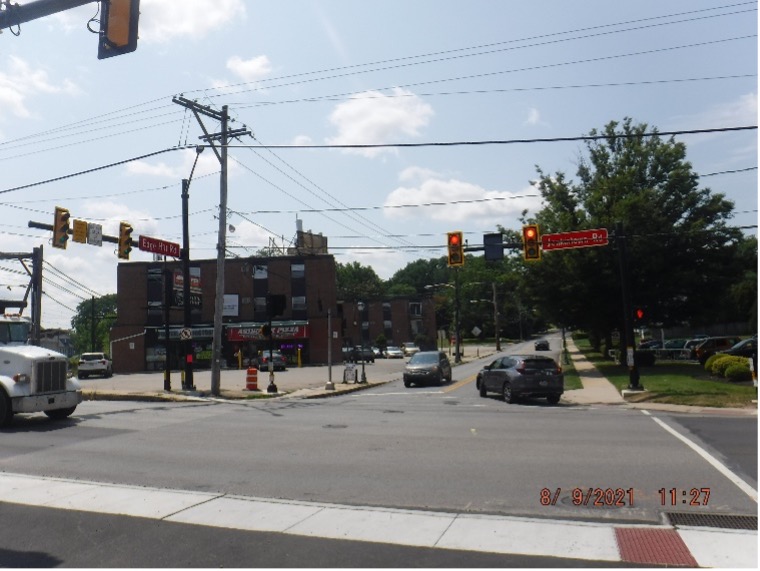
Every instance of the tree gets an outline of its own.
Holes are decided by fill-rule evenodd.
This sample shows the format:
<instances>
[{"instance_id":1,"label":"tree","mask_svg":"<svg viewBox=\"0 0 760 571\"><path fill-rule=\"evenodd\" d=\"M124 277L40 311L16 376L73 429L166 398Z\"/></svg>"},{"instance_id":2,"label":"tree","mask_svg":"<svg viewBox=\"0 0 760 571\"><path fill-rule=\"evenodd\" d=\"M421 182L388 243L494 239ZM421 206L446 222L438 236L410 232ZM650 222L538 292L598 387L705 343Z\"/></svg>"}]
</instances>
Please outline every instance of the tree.
<instances>
[{"instance_id":1,"label":"tree","mask_svg":"<svg viewBox=\"0 0 760 571\"><path fill-rule=\"evenodd\" d=\"M384 291L384 286L383 282L371 267L361 265L358 261L346 264L338 263L336 267L337 281L337 293L338 299L354 301L363 300L374 299L383 295Z\"/></svg>"},{"instance_id":2,"label":"tree","mask_svg":"<svg viewBox=\"0 0 760 571\"><path fill-rule=\"evenodd\" d=\"M549 177L538 167L538 184L545 206L534 216L542 234L594 228L614 229L617 223L622 223L628 246L633 303L646 307L648 322L665 326L685 323L708 323L720 318L721 302L715 291L728 291L736 276L730 271L742 233L726 224L733 211L733 203L708 188L699 188L699 178L686 159L686 146L672 138L664 140L645 124L634 125L629 117L622 124L612 121L600 133L593 129L590 134L602 136L586 143L587 156L582 156L577 172L579 183L568 181L562 172ZM611 246L544 253L542 262L530 264L526 273L528 290L540 301L542 310L556 323L586 328L596 340L609 339L611 330L622 328L623 321L618 260L613 238Z\"/></svg>"},{"instance_id":3,"label":"tree","mask_svg":"<svg viewBox=\"0 0 760 571\"><path fill-rule=\"evenodd\" d=\"M79 303L75 314L72 318L72 342L77 353L93 351L109 353L109 338L111 325L116 316L116 294L110 294L98 298L94 298ZM93 334L95 340L94 347L92 343Z\"/></svg>"}]
</instances>

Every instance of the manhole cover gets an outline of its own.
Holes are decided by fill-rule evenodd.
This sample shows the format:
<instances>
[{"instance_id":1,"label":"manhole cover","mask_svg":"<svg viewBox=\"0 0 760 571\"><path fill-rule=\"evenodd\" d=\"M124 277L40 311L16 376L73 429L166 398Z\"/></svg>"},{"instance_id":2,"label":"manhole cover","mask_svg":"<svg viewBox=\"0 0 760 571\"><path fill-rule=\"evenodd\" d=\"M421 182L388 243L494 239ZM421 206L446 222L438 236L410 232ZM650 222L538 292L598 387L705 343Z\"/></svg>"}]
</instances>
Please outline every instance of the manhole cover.
<instances>
[{"instance_id":1,"label":"manhole cover","mask_svg":"<svg viewBox=\"0 0 760 571\"><path fill-rule=\"evenodd\" d=\"M696 513L670 512L665 514L672 526L710 527L727 529L754 530L758 530L758 520L757 516L749 515L741 515Z\"/></svg>"}]
</instances>

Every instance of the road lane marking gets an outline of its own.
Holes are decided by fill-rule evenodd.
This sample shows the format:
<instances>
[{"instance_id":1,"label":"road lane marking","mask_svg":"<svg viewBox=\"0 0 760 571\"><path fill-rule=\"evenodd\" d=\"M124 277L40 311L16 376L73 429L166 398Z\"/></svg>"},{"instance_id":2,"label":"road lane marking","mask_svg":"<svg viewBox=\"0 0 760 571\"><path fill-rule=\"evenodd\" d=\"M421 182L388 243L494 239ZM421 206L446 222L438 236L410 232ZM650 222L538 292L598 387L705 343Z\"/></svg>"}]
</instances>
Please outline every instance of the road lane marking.
<instances>
[{"instance_id":1,"label":"road lane marking","mask_svg":"<svg viewBox=\"0 0 760 571\"><path fill-rule=\"evenodd\" d=\"M443 390L444 393L447 393L467 385L474 381L478 375L472 375L460 381L459 381Z\"/></svg>"},{"instance_id":2,"label":"road lane marking","mask_svg":"<svg viewBox=\"0 0 760 571\"><path fill-rule=\"evenodd\" d=\"M661 420L653 415L647 410L640 411L646 415L651 417L654 421L667 431L680 440L696 452L712 466L738 487L754 501L758 503L758 493L754 488L708 452L701 447L678 432Z\"/></svg>"}]
</instances>

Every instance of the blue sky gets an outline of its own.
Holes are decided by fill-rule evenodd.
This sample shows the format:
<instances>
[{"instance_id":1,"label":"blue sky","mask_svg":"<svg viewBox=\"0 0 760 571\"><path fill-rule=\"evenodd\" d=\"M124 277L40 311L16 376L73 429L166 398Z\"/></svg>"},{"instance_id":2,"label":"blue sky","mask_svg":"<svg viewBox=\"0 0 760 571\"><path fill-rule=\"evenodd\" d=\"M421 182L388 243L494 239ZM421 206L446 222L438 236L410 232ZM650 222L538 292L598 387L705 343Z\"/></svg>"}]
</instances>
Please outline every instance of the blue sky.
<instances>
[{"instance_id":1,"label":"blue sky","mask_svg":"<svg viewBox=\"0 0 760 571\"><path fill-rule=\"evenodd\" d=\"M105 234L116 235L120 219L131 222L137 234L181 243L181 179L188 177L197 153L175 147L196 144L202 133L194 117L171 99L177 94L221 110L227 104L235 129L245 125L254 134L239 141L255 147L230 149L227 247L231 255L250 256L271 244L286 245L294 238L298 218L305 229L325 235L338 262L371 265L384 280L413 260L443 256L446 231L461 230L472 245L499 225L518 230L521 211L541 208L532 184L538 166L547 173L562 171L573 180L584 145L578 142L370 149L268 149L254 146L445 142L574 137L627 117L665 131L757 125L757 3L696 0L617 2L590 0L384 0L280 0L276 2L232 0L142 0L138 49L130 54L98 61L95 35L86 30L97 3L28 23L0 35L0 252L27 252L44 245L43 327L68 327L76 305L91 296L115 293L117 258L113 247L70 243L66 251L50 247L51 233L28 228L28 220L52 224L54 206L68 207L72 217L102 224ZM736 226L757 225L757 135L755 131L678 137L688 146L688 158L706 186L736 202ZM191 257L202 260L216 257L219 195L219 164L211 150L201 153L190 190ZM22 298L27 281L19 264L1 262L0 281L11 298ZM134 250L131 260L150 260L150 254ZM115 163L123 164L77 176L66 176ZM144 160L122 161L165 150ZM204 118L210 132L220 126Z\"/></svg>"}]
</instances>

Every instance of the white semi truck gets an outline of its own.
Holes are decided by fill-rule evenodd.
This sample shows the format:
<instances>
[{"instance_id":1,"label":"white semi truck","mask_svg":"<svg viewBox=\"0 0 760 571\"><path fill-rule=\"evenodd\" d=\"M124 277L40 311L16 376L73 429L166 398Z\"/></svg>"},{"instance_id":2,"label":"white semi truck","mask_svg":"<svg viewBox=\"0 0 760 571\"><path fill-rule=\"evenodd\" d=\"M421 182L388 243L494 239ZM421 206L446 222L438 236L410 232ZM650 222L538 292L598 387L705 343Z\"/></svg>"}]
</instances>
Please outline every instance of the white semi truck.
<instances>
[{"instance_id":1,"label":"white semi truck","mask_svg":"<svg viewBox=\"0 0 760 571\"><path fill-rule=\"evenodd\" d=\"M82 400L81 386L77 380L68 376L68 361L65 355L37 346L28 344L31 323L27 318L16 315L2 314L0 318L0 427L9 425L15 413L26 413L43 412L52 419L64 419L71 415Z\"/></svg>"}]
</instances>

